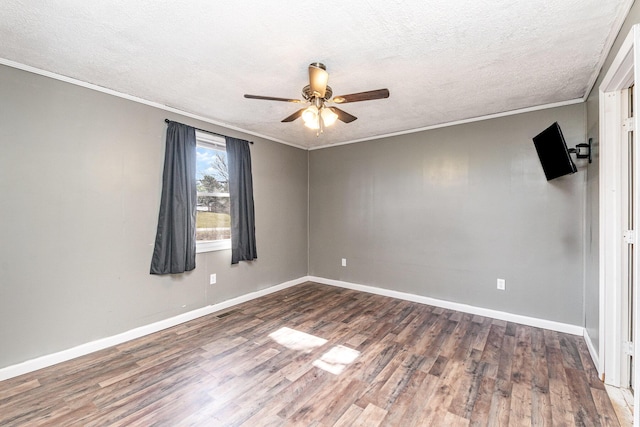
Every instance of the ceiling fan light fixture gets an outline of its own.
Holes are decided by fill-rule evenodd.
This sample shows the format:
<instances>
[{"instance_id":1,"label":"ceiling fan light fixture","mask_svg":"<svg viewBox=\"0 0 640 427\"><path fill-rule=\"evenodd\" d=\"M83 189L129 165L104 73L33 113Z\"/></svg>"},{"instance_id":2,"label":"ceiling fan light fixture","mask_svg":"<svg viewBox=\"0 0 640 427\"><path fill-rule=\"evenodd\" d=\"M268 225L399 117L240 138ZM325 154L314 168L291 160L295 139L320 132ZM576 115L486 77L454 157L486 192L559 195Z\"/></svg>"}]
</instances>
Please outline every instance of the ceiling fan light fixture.
<instances>
[{"instance_id":1,"label":"ceiling fan light fixture","mask_svg":"<svg viewBox=\"0 0 640 427\"><path fill-rule=\"evenodd\" d=\"M338 117L338 115L329 108L324 107L321 111L321 116L323 120L323 122L325 126L329 126L333 125L336 121Z\"/></svg>"},{"instance_id":2,"label":"ceiling fan light fixture","mask_svg":"<svg viewBox=\"0 0 640 427\"><path fill-rule=\"evenodd\" d=\"M311 121L305 122L305 126L313 130L318 130L320 126L318 120L314 120L316 121Z\"/></svg>"},{"instance_id":3,"label":"ceiling fan light fixture","mask_svg":"<svg viewBox=\"0 0 640 427\"><path fill-rule=\"evenodd\" d=\"M306 108L302 114L302 118L307 126L309 124L312 123L316 123L317 125L318 119L318 108L314 105L312 105L307 108Z\"/></svg>"},{"instance_id":4,"label":"ceiling fan light fixture","mask_svg":"<svg viewBox=\"0 0 640 427\"><path fill-rule=\"evenodd\" d=\"M318 129L319 127L318 112L318 108L314 105L310 105L302 114L302 118L306 126L312 129Z\"/></svg>"}]
</instances>

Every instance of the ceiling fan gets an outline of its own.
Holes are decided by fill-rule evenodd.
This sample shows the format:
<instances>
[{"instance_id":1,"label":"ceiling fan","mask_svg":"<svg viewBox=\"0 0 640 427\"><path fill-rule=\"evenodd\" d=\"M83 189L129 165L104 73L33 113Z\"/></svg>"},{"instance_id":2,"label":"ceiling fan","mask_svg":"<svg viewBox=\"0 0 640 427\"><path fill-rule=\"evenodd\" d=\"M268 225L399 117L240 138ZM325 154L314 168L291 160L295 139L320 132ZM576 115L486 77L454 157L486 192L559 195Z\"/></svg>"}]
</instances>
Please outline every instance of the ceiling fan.
<instances>
[{"instance_id":1,"label":"ceiling fan","mask_svg":"<svg viewBox=\"0 0 640 427\"><path fill-rule=\"evenodd\" d=\"M332 125L337 119L349 124L358 118L334 106L327 106L329 102L338 104L388 98L389 94L388 88L337 96L331 98L333 94L331 87L327 85L329 75L324 64L316 62L309 65L309 84L302 89L303 100L245 94L244 98L299 103L310 103L310 106L300 109L282 120L282 122L291 122L302 116L306 126L317 131L316 136L323 132L323 128Z\"/></svg>"}]
</instances>

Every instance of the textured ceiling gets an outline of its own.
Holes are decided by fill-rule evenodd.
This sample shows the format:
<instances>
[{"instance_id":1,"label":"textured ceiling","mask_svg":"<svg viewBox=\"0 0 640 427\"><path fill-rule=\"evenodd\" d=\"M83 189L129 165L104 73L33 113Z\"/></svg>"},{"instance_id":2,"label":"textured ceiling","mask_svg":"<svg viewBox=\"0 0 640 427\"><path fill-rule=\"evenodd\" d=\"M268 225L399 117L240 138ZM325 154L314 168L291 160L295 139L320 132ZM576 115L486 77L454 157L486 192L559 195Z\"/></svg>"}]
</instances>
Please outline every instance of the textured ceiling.
<instances>
[{"instance_id":1,"label":"textured ceiling","mask_svg":"<svg viewBox=\"0 0 640 427\"><path fill-rule=\"evenodd\" d=\"M299 146L313 147L363 139L508 111L583 98L593 83L604 56L632 0L352 0L299 1L123 0L62 0L38 1L1 0L0 5L0 58L90 83L207 118L212 121ZM338 122L318 138L298 120L287 124L279 121L299 108L298 104L244 99L244 93L299 99L302 87L308 83L307 64L318 61L327 65L329 84L337 95L388 87L389 99L344 104L341 108L359 118L351 124Z\"/></svg>"}]
</instances>

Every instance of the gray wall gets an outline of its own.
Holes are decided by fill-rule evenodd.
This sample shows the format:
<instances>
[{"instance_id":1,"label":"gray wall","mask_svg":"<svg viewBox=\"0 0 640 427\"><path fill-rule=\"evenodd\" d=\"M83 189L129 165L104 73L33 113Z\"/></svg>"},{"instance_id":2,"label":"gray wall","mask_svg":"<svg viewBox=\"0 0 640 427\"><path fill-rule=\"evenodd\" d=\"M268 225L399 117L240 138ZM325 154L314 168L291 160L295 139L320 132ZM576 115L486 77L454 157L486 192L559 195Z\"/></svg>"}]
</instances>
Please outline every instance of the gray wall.
<instances>
[{"instance_id":1,"label":"gray wall","mask_svg":"<svg viewBox=\"0 0 640 427\"><path fill-rule=\"evenodd\" d=\"M597 352L599 347L599 216L599 87L619 49L634 24L640 23L640 4L634 3L607 58L595 85L587 100L587 130L588 137L593 138L594 150L593 163L587 168L587 187L586 234L587 240L585 270L585 326Z\"/></svg>"},{"instance_id":2,"label":"gray wall","mask_svg":"<svg viewBox=\"0 0 640 427\"><path fill-rule=\"evenodd\" d=\"M569 146L585 141L585 105L579 104L384 139L310 151L310 275L374 286L576 325L583 325L583 278L585 195L585 164L579 161L579 173L547 182L536 154L531 138L556 120L560 123ZM506 278L506 291L496 291L496 278ZM341 258L347 258L347 267L341 267Z\"/></svg>"},{"instance_id":3,"label":"gray wall","mask_svg":"<svg viewBox=\"0 0 640 427\"><path fill-rule=\"evenodd\" d=\"M65 349L307 275L307 151L220 128L144 105L0 65L0 368ZM230 251L198 254L196 271L182 275L158 277L148 274L157 222L164 151L165 117L256 142L252 147L258 253L258 261L230 267ZM217 273L218 284L209 286L209 273Z\"/></svg>"}]
</instances>

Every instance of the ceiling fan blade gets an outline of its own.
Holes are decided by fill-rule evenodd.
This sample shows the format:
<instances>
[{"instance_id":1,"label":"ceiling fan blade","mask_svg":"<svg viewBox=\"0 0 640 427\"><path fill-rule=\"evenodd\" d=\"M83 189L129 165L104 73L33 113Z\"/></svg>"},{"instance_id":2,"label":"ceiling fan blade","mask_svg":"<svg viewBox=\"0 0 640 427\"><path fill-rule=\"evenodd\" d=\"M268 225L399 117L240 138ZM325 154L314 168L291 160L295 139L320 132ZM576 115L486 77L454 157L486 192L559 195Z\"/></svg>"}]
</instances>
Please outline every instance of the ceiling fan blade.
<instances>
[{"instance_id":1,"label":"ceiling fan blade","mask_svg":"<svg viewBox=\"0 0 640 427\"><path fill-rule=\"evenodd\" d=\"M280 122L286 123L284 122L291 122L299 118L305 110L307 108L302 108L284 119Z\"/></svg>"},{"instance_id":2,"label":"ceiling fan blade","mask_svg":"<svg viewBox=\"0 0 640 427\"><path fill-rule=\"evenodd\" d=\"M358 118L336 107L327 107L331 110L336 114L338 115L338 119L345 123L349 123L354 121Z\"/></svg>"},{"instance_id":3,"label":"ceiling fan blade","mask_svg":"<svg viewBox=\"0 0 640 427\"><path fill-rule=\"evenodd\" d=\"M313 63L309 65L309 77L311 92L315 94L320 98L324 98L326 93L326 89L328 82L328 73L325 66L320 63Z\"/></svg>"},{"instance_id":4,"label":"ceiling fan blade","mask_svg":"<svg viewBox=\"0 0 640 427\"><path fill-rule=\"evenodd\" d=\"M253 99L266 100L279 101L288 102L299 103L303 102L303 101L295 99L291 99L274 97L264 96L245 94L244 97L246 98Z\"/></svg>"},{"instance_id":5,"label":"ceiling fan blade","mask_svg":"<svg viewBox=\"0 0 640 427\"><path fill-rule=\"evenodd\" d=\"M389 90L385 88L386 89L381 89L363 92L345 95L339 96L334 97L332 101L339 104L379 99L388 98L389 96Z\"/></svg>"}]
</instances>

